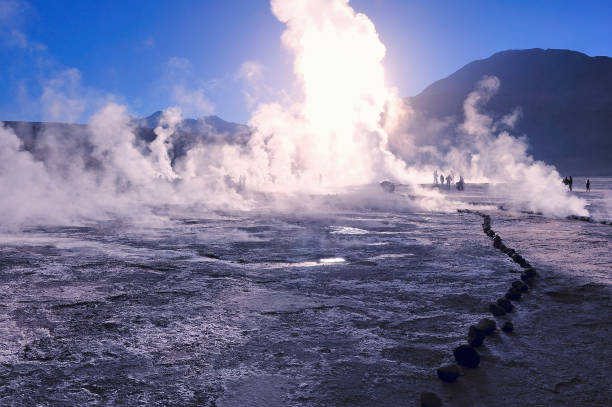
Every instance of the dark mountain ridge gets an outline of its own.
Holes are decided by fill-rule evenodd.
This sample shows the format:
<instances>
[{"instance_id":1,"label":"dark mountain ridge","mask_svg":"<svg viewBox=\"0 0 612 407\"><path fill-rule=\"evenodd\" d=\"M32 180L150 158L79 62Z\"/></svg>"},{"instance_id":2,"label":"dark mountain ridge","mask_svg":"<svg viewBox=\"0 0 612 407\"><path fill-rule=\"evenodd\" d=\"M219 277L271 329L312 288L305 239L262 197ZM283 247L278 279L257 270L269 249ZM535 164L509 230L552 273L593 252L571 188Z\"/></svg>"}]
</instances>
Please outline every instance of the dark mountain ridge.
<instances>
[{"instance_id":1,"label":"dark mountain ridge","mask_svg":"<svg viewBox=\"0 0 612 407\"><path fill-rule=\"evenodd\" d=\"M530 152L535 158L555 165L563 174L612 175L612 57L590 57L580 52L553 49L504 50L486 59L471 62L448 77L435 82L418 95L409 99L410 103L415 110L430 118L440 119L452 117L461 122L463 116L463 101L483 76L496 76L502 82L499 91L486 106L487 113L497 118L507 114L517 107L521 107L521 117L516 126L516 135L526 135Z\"/></svg>"},{"instance_id":2,"label":"dark mountain ridge","mask_svg":"<svg viewBox=\"0 0 612 407\"><path fill-rule=\"evenodd\" d=\"M69 153L84 157L85 163L93 166L97 165L91 154L93 148L90 142L91 138L91 130L88 125L64 123L4 121L5 126L12 129L18 137L22 140L25 150L30 151L37 160L44 160L48 148L43 140L46 133L56 135L55 140L61 142L62 148L67 149ZM250 137L251 129L247 126L225 121L216 116L207 116L197 119L184 119L177 127L176 131L171 137L172 147L168 153L172 161L185 155L187 151L200 143L205 144L220 142L232 144L245 144ZM138 145L146 152L148 144L156 138L155 129L163 112L159 111L145 118L132 118L133 131Z\"/></svg>"}]
</instances>

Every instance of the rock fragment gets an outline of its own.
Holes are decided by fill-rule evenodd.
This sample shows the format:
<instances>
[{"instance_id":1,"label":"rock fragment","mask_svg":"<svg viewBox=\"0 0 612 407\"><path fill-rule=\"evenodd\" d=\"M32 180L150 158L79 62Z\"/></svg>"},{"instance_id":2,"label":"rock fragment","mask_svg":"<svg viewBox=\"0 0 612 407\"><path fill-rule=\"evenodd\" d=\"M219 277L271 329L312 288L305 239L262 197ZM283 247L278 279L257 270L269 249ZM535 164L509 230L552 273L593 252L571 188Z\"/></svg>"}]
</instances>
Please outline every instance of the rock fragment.
<instances>
[{"instance_id":1,"label":"rock fragment","mask_svg":"<svg viewBox=\"0 0 612 407\"><path fill-rule=\"evenodd\" d=\"M507 292L505 295L505 299L506 298L509 300L516 301L520 299L521 297L521 292L520 290L513 287L511 287Z\"/></svg>"},{"instance_id":2,"label":"rock fragment","mask_svg":"<svg viewBox=\"0 0 612 407\"><path fill-rule=\"evenodd\" d=\"M423 407L440 407L443 405L441 400L435 393L429 392L422 392L420 395L420 406Z\"/></svg>"},{"instance_id":3,"label":"rock fragment","mask_svg":"<svg viewBox=\"0 0 612 407\"><path fill-rule=\"evenodd\" d=\"M385 180L386 181L383 181L379 184L384 191L388 193L393 193L395 190L395 184L389 181Z\"/></svg>"},{"instance_id":4,"label":"rock fragment","mask_svg":"<svg viewBox=\"0 0 612 407\"><path fill-rule=\"evenodd\" d=\"M486 318L484 318L480 320L476 326L476 328L480 330L486 335L492 335L496 328L496 324L493 320Z\"/></svg>"},{"instance_id":5,"label":"rock fragment","mask_svg":"<svg viewBox=\"0 0 612 407\"><path fill-rule=\"evenodd\" d=\"M477 351L472 347L468 345L461 345L453 350L453 354L456 360L459 365L468 368L477 368L480 362L480 357Z\"/></svg>"},{"instance_id":6,"label":"rock fragment","mask_svg":"<svg viewBox=\"0 0 612 407\"><path fill-rule=\"evenodd\" d=\"M512 322L508 321L506 321L502 326L501 330L507 333L511 333L515 330L514 329Z\"/></svg>"},{"instance_id":7,"label":"rock fragment","mask_svg":"<svg viewBox=\"0 0 612 407\"><path fill-rule=\"evenodd\" d=\"M527 281L536 277L537 273L535 269L533 268L528 268L521 273L521 280L526 281Z\"/></svg>"},{"instance_id":8,"label":"rock fragment","mask_svg":"<svg viewBox=\"0 0 612 407\"><path fill-rule=\"evenodd\" d=\"M512 312L514 310L514 306L513 305L508 299L504 298L501 298L497 300L497 304L504 309L505 312L508 313Z\"/></svg>"},{"instance_id":9,"label":"rock fragment","mask_svg":"<svg viewBox=\"0 0 612 407\"><path fill-rule=\"evenodd\" d=\"M445 382L455 382L460 375L460 371L459 367L455 364L451 364L447 365L441 367L437 369L437 374L439 379Z\"/></svg>"},{"instance_id":10,"label":"rock fragment","mask_svg":"<svg viewBox=\"0 0 612 407\"><path fill-rule=\"evenodd\" d=\"M490 311L493 316L502 316L506 314L506 310L496 303L490 303L489 306L489 313Z\"/></svg>"},{"instance_id":11,"label":"rock fragment","mask_svg":"<svg viewBox=\"0 0 612 407\"><path fill-rule=\"evenodd\" d=\"M500 248L502 244L502 241L500 236L499 235L495 235L493 242L493 246L496 248Z\"/></svg>"},{"instance_id":12,"label":"rock fragment","mask_svg":"<svg viewBox=\"0 0 612 407\"><path fill-rule=\"evenodd\" d=\"M469 328L468 334L468 338L467 341L470 346L477 347L481 346L485 337L485 332L473 325Z\"/></svg>"},{"instance_id":13,"label":"rock fragment","mask_svg":"<svg viewBox=\"0 0 612 407\"><path fill-rule=\"evenodd\" d=\"M523 293L527 292L529 289L529 287L523 282L519 280L514 280L512 283L512 288L513 288Z\"/></svg>"}]
</instances>

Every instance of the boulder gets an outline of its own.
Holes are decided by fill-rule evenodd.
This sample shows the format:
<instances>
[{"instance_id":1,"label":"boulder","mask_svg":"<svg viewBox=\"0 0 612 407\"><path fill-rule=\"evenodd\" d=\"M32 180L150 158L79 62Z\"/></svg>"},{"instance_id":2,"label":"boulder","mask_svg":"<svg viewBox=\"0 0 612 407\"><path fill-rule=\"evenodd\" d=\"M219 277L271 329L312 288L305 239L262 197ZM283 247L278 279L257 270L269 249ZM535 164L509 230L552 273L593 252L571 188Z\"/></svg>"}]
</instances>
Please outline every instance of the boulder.
<instances>
[{"instance_id":1,"label":"boulder","mask_svg":"<svg viewBox=\"0 0 612 407\"><path fill-rule=\"evenodd\" d=\"M390 193L394 192L395 190L395 184L389 181L382 181L380 184L381 187L385 192Z\"/></svg>"},{"instance_id":2,"label":"boulder","mask_svg":"<svg viewBox=\"0 0 612 407\"><path fill-rule=\"evenodd\" d=\"M512 312L514 310L514 306L513 305L508 299L504 298L501 298L497 300L497 304L504 309L505 312L508 313Z\"/></svg>"},{"instance_id":3,"label":"boulder","mask_svg":"<svg viewBox=\"0 0 612 407\"><path fill-rule=\"evenodd\" d=\"M495 248L499 248L501 246L502 242L501 237L499 235L495 235L493 242L493 245Z\"/></svg>"},{"instance_id":4,"label":"boulder","mask_svg":"<svg viewBox=\"0 0 612 407\"><path fill-rule=\"evenodd\" d=\"M468 368L477 368L480 362L480 357L477 351L472 347L468 345L461 345L453 350L453 354L456 360L459 365Z\"/></svg>"},{"instance_id":5,"label":"boulder","mask_svg":"<svg viewBox=\"0 0 612 407\"><path fill-rule=\"evenodd\" d=\"M537 274L535 268L530 267L523 271L522 276L524 275L526 278L527 279L531 278L535 278Z\"/></svg>"},{"instance_id":6,"label":"boulder","mask_svg":"<svg viewBox=\"0 0 612 407\"><path fill-rule=\"evenodd\" d=\"M521 292L520 290L513 287L511 287L507 292L505 295L505 298L509 300L516 301L520 299L521 297Z\"/></svg>"},{"instance_id":7,"label":"boulder","mask_svg":"<svg viewBox=\"0 0 612 407\"><path fill-rule=\"evenodd\" d=\"M512 322L508 321L506 321L502 326L501 330L507 333L512 333L514 329Z\"/></svg>"},{"instance_id":8,"label":"boulder","mask_svg":"<svg viewBox=\"0 0 612 407\"><path fill-rule=\"evenodd\" d=\"M506 313L505 309L496 303L490 303L489 306L489 312L495 316L502 316L506 314Z\"/></svg>"},{"instance_id":9,"label":"boulder","mask_svg":"<svg viewBox=\"0 0 612 407\"><path fill-rule=\"evenodd\" d=\"M455 382L460 375L460 371L459 367L455 364L451 364L447 365L441 367L437 369L437 374L439 379L445 382Z\"/></svg>"},{"instance_id":10,"label":"boulder","mask_svg":"<svg viewBox=\"0 0 612 407\"><path fill-rule=\"evenodd\" d=\"M436 394L429 392L422 392L420 395L420 406L423 407L440 407L443 405L441 400Z\"/></svg>"},{"instance_id":11,"label":"boulder","mask_svg":"<svg viewBox=\"0 0 612 407\"><path fill-rule=\"evenodd\" d=\"M480 330L486 335L490 335L495 331L496 327L496 322L488 318L484 318L480 320L476 326L476 328Z\"/></svg>"},{"instance_id":12,"label":"boulder","mask_svg":"<svg viewBox=\"0 0 612 407\"><path fill-rule=\"evenodd\" d=\"M485 337L485 332L473 325L469 328L468 334L468 338L467 341L469 345L473 347L477 347L481 346Z\"/></svg>"},{"instance_id":13,"label":"boulder","mask_svg":"<svg viewBox=\"0 0 612 407\"><path fill-rule=\"evenodd\" d=\"M527 292L529 289L529 287L523 282L519 280L514 280L512 283L512 288L513 288L523 293Z\"/></svg>"}]
</instances>

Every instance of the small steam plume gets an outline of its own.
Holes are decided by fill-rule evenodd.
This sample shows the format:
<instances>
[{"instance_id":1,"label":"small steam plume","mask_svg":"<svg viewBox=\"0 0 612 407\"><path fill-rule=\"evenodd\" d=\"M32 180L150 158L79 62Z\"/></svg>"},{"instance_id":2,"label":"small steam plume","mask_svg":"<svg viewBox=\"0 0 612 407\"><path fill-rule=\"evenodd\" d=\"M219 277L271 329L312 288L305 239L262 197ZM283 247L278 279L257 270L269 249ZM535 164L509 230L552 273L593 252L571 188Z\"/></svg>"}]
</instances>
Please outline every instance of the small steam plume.
<instances>
[{"instance_id":1,"label":"small steam plume","mask_svg":"<svg viewBox=\"0 0 612 407\"><path fill-rule=\"evenodd\" d=\"M446 154L447 165L472 180L479 180L492 183L493 192L504 197L513 206L517 209L533 211L555 216L566 216L570 214L587 215L585 200L569 194L563 185L561 177L554 167L533 159L527 152L526 139L513 137L510 133L520 114L519 108L497 121L483 112L487 102L496 94L501 84L497 77L484 77L477 85L475 90L468 95L464 103L465 120L459 127L461 143Z\"/></svg>"}]
</instances>

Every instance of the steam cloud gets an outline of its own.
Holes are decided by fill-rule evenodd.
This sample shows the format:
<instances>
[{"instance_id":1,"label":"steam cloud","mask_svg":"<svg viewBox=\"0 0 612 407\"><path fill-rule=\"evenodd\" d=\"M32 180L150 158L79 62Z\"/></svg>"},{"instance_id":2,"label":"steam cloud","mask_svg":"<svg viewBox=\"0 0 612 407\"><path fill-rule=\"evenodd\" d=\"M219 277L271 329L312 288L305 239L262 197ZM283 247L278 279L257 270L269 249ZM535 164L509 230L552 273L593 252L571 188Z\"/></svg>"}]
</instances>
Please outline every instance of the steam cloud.
<instances>
[{"instance_id":1,"label":"steam cloud","mask_svg":"<svg viewBox=\"0 0 612 407\"><path fill-rule=\"evenodd\" d=\"M520 118L520 109L516 109L497 121L484 112L487 103L497 92L501 84L497 77L488 76L482 79L464 101L464 120L456 130L459 134L456 145L451 147L446 154L442 154L430 145L429 150L434 150L437 158L437 168L443 168L446 174L450 173L461 174L470 180L489 183L491 192L502 197L515 209L526 210L556 216L566 216L570 214L588 215L585 200L569 194L561 181L561 177L554 167L533 159L527 152L526 139L514 137L511 133L515 124ZM436 166L426 168L433 170Z\"/></svg>"},{"instance_id":2,"label":"steam cloud","mask_svg":"<svg viewBox=\"0 0 612 407\"><path fill-rule=\"evenodd\" d=\"M70 223L88 219L104 219L118 213L135 218L154 217L155 207L174 204L216 208L253 209L260 205L261 193L288 194L342 192L353 186L374 183L386 178L409 184L415 199L410 203L429 209L452 209L453 204L437 191L419 187L417 182L430 178L434 168L453 170L471 180L505 183L506 187L495 190L500 194L511 191L507 198L519 207L552 215L587 214L584 201L565 192L555 169L530 157L524 141L511 136L509 132L520 115L518 110L497 121L483 113L483 108L500 86L498 78L485 77L464 103L465 120L457 129L463 136L462 142L443 154L434 145L415 147L410 135L401 132L401 123L412 118L413 113L398 96L395 89L387 87L382 62L386 51L369 17L352 10L348 0L271 0L271 10L286 27L281 39L294 58L294 71L303 91L301 100L288 103L269 103L258 106L249 121L253 134L246 145L219 143L195 146L179 159L171 160L172 137L181 121L181 110L175 107L165 110L155 130L156 139L145 144L135 136L135 126L124 106L109 104L93 116L88 126L90 138L76 142L86 144L88 153L80 154L67 138L48 129L38 143L44 147L44 159L24 150L23 142L10 130L0 125L0 188L10 192L0 204L5 227L45 223ZM389 139L401 134L405 143L392 149ZM426 131L438 131L447 126L425 121ZM414 158L425 155L433 158L433 162L422 164ZM354 199L372 200L371 196L353 195ZM395 198L386 197L393 205L402 204ZM403 161L395 154L404 148ZM52 92L44 97L52 99Z\"/></svg>"}]
</instances>

